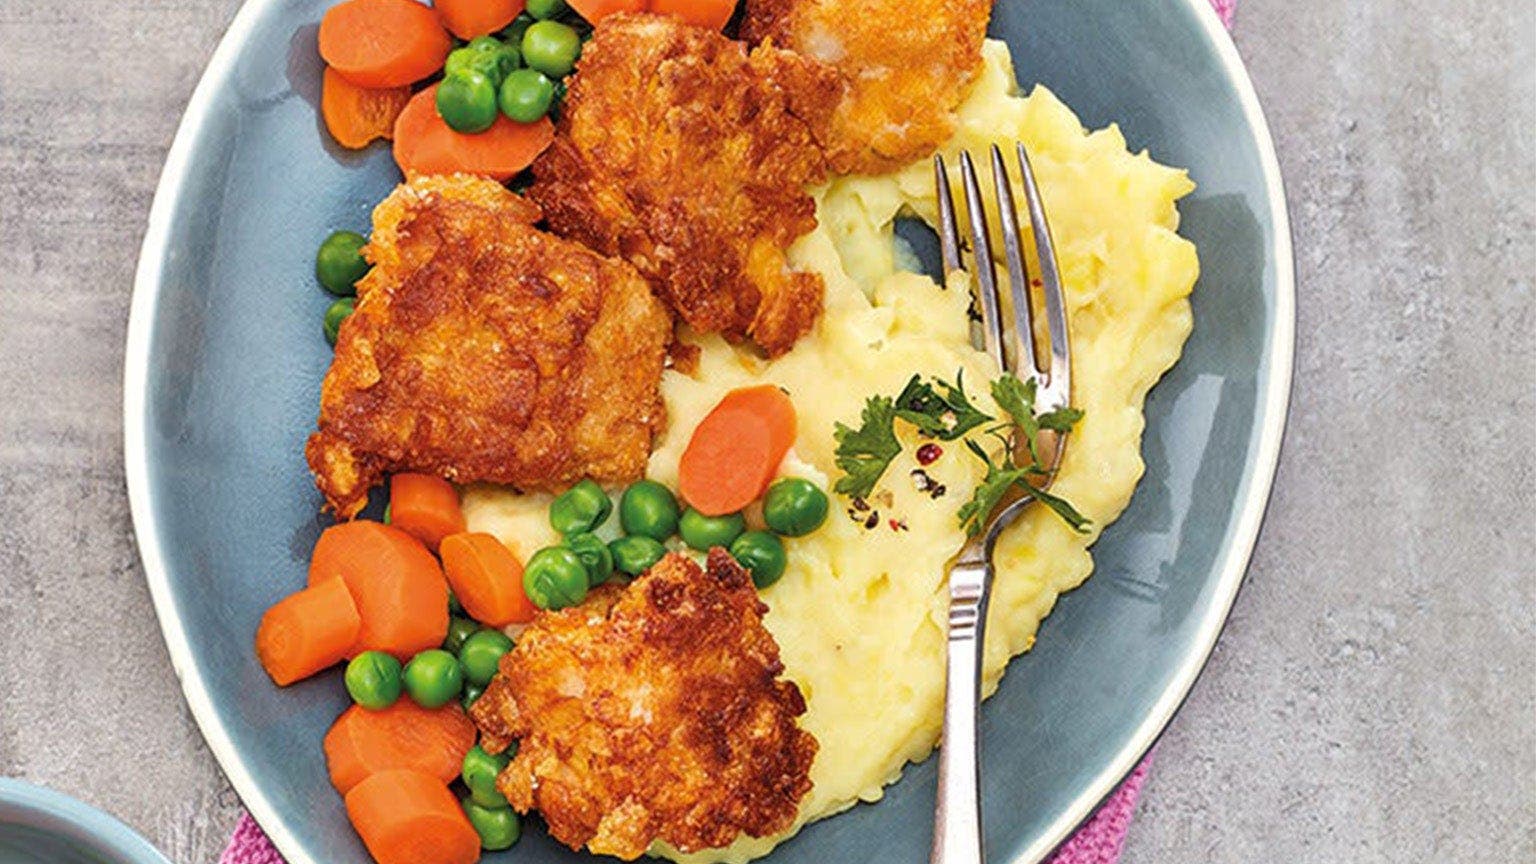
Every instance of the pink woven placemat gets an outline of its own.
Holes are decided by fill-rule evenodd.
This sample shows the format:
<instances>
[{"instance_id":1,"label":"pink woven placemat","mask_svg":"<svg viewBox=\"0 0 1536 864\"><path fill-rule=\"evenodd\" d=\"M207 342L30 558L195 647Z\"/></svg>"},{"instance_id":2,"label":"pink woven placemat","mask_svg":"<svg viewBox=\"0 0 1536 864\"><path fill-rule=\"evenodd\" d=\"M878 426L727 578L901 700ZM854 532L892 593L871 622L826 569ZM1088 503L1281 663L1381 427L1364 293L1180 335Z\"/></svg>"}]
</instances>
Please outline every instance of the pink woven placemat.
<instances>
[{"instance_id":1,"label":"pink woven placemat","mask_svg":"<svg viewBox=\"0 0 1536 864\"><path fill-rule=\"evenodd\" d=\"M1118 860L1152 757L1150 753L1082 828L1053 854L1048 864L1115 864ZM286 864L254 819L247 813L242 815L218 864ZM1222 22L1230 28L1236 0L1210 0Z\"/></svg>"}]
</instances>

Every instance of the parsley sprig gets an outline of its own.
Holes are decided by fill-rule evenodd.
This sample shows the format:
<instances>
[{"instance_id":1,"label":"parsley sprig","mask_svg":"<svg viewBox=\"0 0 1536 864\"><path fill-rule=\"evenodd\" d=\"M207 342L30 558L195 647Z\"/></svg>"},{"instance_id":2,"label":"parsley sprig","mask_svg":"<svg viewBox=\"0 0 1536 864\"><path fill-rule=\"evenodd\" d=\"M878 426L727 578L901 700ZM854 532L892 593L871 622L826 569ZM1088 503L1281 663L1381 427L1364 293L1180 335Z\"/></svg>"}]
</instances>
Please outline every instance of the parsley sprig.
<instances>
[{"instance_id":1,"label":"parsley sprig","mask_svg":"<svg viewBox=\"0 0 1536 864\"><path fill-rule=\"evenodd\" d=\"M835 424L834 437L836 442L835 463L844 474L833 486L836 492L855 497L867 497L892 460L900 453L901 446L894 433L893 422L896 413L892 400L882 395L868 398L862 412L862 424L856 431L839 422Z\"/></svg>"},{"instance_id":2,"label":"parsley sprig","mask_svg":"<svg viewBox=\"0 0 1536 864\"><path fill-rule=\"evenodd\" d=\"M1038 500L1080 533L1091 523L1067 501L1038 488L1055 470L1041 467L1039 436L1043 429L1065 434L1084 416L1080 410L1063 406L1043 413L1036 412L1036 384L1006 373L991 384L992 398L1013 421L982 430L1001 443L995 455L966 435L998 419L976 407L965 390L963 375L957 372L954 385L936 377L928 381L915 374L895 399L878 395L867 398L858 430L839 423L834 428L836 465L844 474L834 485L836 492L855 497L868 497L901 449L893 427L898 418L914 425L921 434L948 442L963 438L966 447L986 465L986 473L971 499L957 511L963 528L972 535L981 530L994 509L1015 489ZM1024 446L1028 460L1015 460L1016 446Z\"/></svg>"}]
</instances>

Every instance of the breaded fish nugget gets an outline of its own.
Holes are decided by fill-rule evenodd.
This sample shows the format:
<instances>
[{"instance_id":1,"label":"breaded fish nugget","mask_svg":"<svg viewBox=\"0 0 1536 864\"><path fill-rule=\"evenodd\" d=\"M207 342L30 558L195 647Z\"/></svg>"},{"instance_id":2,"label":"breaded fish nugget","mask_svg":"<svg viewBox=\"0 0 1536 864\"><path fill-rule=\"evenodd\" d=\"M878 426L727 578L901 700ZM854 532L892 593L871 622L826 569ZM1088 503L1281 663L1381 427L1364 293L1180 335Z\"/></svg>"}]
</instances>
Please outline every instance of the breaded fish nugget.
<instances>
[{"instance_id":1,"label":"breaded fish nugget","mask_svg":"<svg viewBox=\"0 0 1536 864\"><path fill-rule=\"evenodd\" d=\"M820 276L791 269L784 250L816 225L814 203L805 188L825 178L825 165L818 141L840 89L833 70L790 52L765 47L749 53L741 43L668 17L622 13L603 19L583 51L561 112L555 142L535 164L531 197L540 204L552 229L604 253L623 256L654 282L661 297L695 330L755 341L770 356L783 353L816 322L824 288Z\"/></svg>"},{"instance_id":2,"label":"breaded fish nugget","mask_svg":"<svg viewBox=\"0 0 1536 864\"><path fill-rule=\"evenodd\" d=\"M767 836L789 828L810 785L808 773L818 745L797 723L806 706L796 685L782 678L778 646L760 621L765 610L748 575L723 549L714 549L704 570L684 555L671 554L625 588L603 586L582 606L539 615L501 662L500 672L470 711L482 731L482 744L495 753L517 739L517 753L497 784L517 811L540 810L553 837L570 846L633 860L659 840L685 852L726 846L740 835Z\"/></svg>"},{"instance_id":3,"label":"breaded fish nugget","mask_svg":"<svg viewBox=\"0 0 1536 864\"><path fill-rule=\"evenodd\" d=\"M671 319L635 268L533 228L539 208L491 180L459 176L418 178L400 186L377 207L367 255L375 267L358 285L357 310L344 322L322 390L318 430L309 439L305 453L328 506L341 518L351 518L365 503L368 490L392 471L433 473L456 482L491 481L527 489L556 490L588 476L604 482L626 482L641 476L665 411L657 390L671 331Z\"/></svg>"},{"instance_id":4,"label":"breaded fish nugget","mask_svg":"<svg viewBox=\"0 0 1536 864\"><path fill-rule=\"evenodd\" d=\"M885 173L929 155L952 136L955 110L981 69L981 48L990 14L991 0L747 0L741 35L753 44L767 40L836 67L843 75L846 90L833 117L827 142L830 165L838 173Z\"/></svg>"}]
</instances>

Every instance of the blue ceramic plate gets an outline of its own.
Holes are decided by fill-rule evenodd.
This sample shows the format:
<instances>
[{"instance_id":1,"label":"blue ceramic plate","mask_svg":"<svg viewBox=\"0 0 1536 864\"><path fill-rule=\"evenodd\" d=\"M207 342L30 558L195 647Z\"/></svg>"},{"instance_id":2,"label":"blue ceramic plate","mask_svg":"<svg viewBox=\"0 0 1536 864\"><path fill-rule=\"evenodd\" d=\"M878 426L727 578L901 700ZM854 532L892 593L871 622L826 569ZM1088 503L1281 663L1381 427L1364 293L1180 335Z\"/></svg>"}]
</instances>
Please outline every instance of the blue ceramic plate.
<instances>
[{"instance_id":1,"label":"blue ceramic plate","mask_svg":"<svg viewBox=\"0 0 1536 864\"><path fill-rule=\"evenodd\" d=\"M13 779L0 778L0 861L4 864L170 864L167 859L129 828L108 814L59 793Z\"/></svg>"},{"instance_id":2,"label":"blue ceramic plate","mask_svg":"<svg viewBox=\"0 0 1536 864\"><path fill-rule=\"evenodd\" d=\"M252 655L251 638L262 610L302 581L306 556L325 522L302 454L330 353L319 333L327 298L313 283L313 249L333 226L367 226L370 209L399 179L385 147L352 154L327 145L316 112L321 67L313 44L325 0L252 0L240 11L197 89L167 160L144 243L129 327L125 388L126 468L140 550L167 643L194 715L235 788L292 864L366 862L325 773L318 742L348 698L335 672L282 691L271 686ZM1261 111L1232 44L1205 0L1009 0L995 11L991 32L1013 44L1021 84L1047 83L1092 126L1119 121L1133 147L1190 170L1200 189L1182 203L1183 233L1199 246L1204 273L1193 297L1195 328L1182 360L1148 401L1144 480L1129 509L1096 546L1097 575L1062 599L1031 653L1016 661L984 713L986 841L994 861L1038 862L1086 817L1148 749L1190 689L1218 635L1242 578L1269 492L1287 404L1294 326L1291 250L1281 180ZM926 861L936 772L931 761L910 768L882 801L814 825L774 853L773 862ZM578 859L535 828L513 852L489 860L537 862Z\"/></svg>"}]
</instances>

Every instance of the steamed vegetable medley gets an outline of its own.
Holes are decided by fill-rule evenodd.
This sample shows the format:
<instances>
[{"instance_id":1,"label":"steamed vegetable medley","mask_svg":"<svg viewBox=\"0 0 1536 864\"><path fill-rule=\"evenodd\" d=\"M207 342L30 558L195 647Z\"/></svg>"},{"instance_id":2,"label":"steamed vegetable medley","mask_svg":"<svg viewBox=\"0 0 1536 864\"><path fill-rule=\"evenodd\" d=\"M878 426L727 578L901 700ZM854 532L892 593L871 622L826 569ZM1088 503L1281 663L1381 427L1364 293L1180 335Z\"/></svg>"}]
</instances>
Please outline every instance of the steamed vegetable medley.
<instances>
[{"instance_id":1,"label":"steamed vegetable medley","mask_svg":"<svg viewBox=\"0 0 1536 864\"><path fill-rule=\"evenodd\" d=\"M473 861L481 850L505 850L518 840L522 826L495 782L513 753L491 754L477 744L478 734L467 714L515 646L515 631L541 611L576 606L603 583L639 577L671 550L701 556L714 547L727 549L763 589L783 576L789 551L784 540L813 533L827 520L828 493L809 479L777 475L795 437L796 417L787 396L773 385L732 390L697 426L679 464L679 492L648 478L614 491L584 479L550 501L547 520L562 541L534 552L524 561L496 536L468 531L456 488L434 475L394 474L384 521L354 520L323 531L311 556L308 586L273 605L263 617L256 636L256 654L277 685L288 685L346 660L343 682L354 704L337 720L323 742L329 773L360 836L379 862L416 860L392 855L412 838L431 837L443 860ZM338 235L321 248L316 274L327 289L341 294L365 271L354 259L359 243L355 235Z\"/></svg>"},{"instance_id":2,"label":"steamed vegetable medley","mask_svg":"<svg viewBox=\"0 0 1536 864\"><path fill-rule=\"evenodd\" d=\"M347 149L362 149L380 138L392 140L394 158L404 174L470 173L507 181L521 175L554 138L552 121L593 23L615 12L652 9L716 31L725 26L735 9L735 0L657 0L653 3L630 0L547 0L438 0L430 7L414 0L345 0L326 11L318 34L319 52L326 65L322 86L322 115L332 139ZM323 335L334 347L341 323L355 308L355 285L370 269L362 254L365 236L343 229L328 236L317 253L316 274L323 287L338 298L324 312Z\"/></svg>"},{"instance_id":3,"label":"steamed vegetable medley","mask_svg":"<svg viewBox=\"0 0 1536 864\"><path fill-rule=\"evenodd\" d=\"M673 491L654 480L641 480L625 489L617 502L619 535L605 543L602 538L615 507L607 493L594 482L584 481L554 499L549 510L550 526L565 539L558 545L540 549L529 558L524 573L524 589L532 603L542 609L560 609L580 603L590 590L616 574L630 578L646 571L671 549L702 553L716 547L727 549L762 589L774 584L783 574L787 561L783 537L799 537L818 529L826 520L830 504L826 492L806 478L786 477L768 482L787 453L794 434L794 409L783 392L769 385L732 391L698 426L678 468L688 506L682 506ZM763 529L750 529L744 511L761 497ZM757 432L762 430L767 449L752 446Z\"/></svg>"},{"instance_id":4,"label":"steamed vegetable medley","mask_svg":"<svg viewBox=\"0 0 1536 864\"><path fill-rule=\"evenodd\" d=\"M554 138L550 115L555 112L593 24L615 12L649 10L672 15L698 26L719 30L731 19L735 0L572 0L491 0L438 0L430 7L414 0L345 0L326 11L318 31L319 52L326 65L322 88L322 115L331 137L344 148L360 149L381 138L393 140L394 158L404 173L440 174L461 172L508 180L527 168Z\"/></svg>"}]
</instances>

